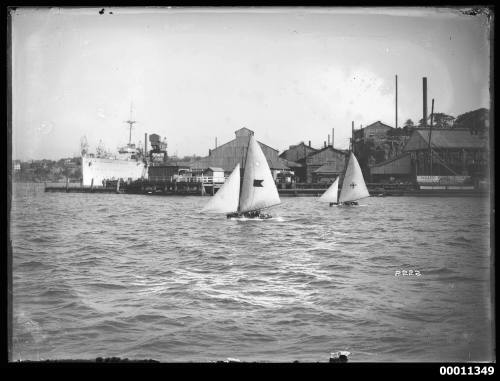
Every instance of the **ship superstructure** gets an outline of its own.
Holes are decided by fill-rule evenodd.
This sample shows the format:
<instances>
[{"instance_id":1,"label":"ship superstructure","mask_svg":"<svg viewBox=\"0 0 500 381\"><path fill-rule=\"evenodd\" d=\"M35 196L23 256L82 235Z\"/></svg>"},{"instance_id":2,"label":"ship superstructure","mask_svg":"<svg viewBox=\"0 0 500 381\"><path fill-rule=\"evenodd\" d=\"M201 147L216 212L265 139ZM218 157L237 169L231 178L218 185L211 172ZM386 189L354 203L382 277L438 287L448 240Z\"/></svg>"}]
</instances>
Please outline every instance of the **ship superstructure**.
<instances>
[{"instance_id":1,"label":"ship superstructure","mask_svg":"<svg viewBox=\"0 0 500 381\"><path fill-rule=\"evenodd\" d=\"M132 181L143 178L147 178L147 161L143 151L131 142L133 125L138 122L134 121L131 114L130 119L124 123L129 124L129 142L118 149L118 153L114 155L107 153L104 149L100 149L94 154L88 152L86 141L82 141L82 185L87 186L99 186L104 185L107 180L113 180Z\"/></svg>"}]
</instances>

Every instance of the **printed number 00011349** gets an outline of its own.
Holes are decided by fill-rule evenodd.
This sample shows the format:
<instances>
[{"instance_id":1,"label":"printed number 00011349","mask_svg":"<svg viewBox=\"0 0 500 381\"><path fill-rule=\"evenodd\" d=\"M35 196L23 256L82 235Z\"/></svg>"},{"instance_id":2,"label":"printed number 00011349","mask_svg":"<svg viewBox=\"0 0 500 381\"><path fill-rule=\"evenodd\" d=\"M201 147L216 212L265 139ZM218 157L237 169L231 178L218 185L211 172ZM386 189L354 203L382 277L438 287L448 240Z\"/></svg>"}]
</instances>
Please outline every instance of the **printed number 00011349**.
<instances>
[{"instance_id":1,"label":"printed number 00011349","mask_svg":"<svg viewBox=\"0 0 500 381\"><path fill-rule=\"evenodd\" d=\"M440 366L440 375L494 375L494 367L492 366Z\"/></svg>"}]
</instances>

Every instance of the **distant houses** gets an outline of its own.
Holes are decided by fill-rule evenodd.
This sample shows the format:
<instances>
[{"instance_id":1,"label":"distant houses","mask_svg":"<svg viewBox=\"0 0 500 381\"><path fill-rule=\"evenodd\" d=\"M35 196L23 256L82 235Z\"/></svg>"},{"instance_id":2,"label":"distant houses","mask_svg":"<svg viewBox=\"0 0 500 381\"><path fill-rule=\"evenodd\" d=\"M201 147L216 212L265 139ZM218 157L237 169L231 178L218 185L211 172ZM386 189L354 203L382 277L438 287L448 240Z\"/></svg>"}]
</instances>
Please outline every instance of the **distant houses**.
<instances>
[{"instance_id":1,"label":"distant houses","mask_svg":"<svg viewBox=\"0 0 500 381\"><path fill-rule=\"evenodd\" d=\"M13 171L12 173L14 182L32 182L51 181L55 182L67 180L79 181L81 178L81 167L80 158L68 158L56 161L48 160L32 160L27 162L23 162L19 160L13 160Z\"/></svg>"}]
</instances>

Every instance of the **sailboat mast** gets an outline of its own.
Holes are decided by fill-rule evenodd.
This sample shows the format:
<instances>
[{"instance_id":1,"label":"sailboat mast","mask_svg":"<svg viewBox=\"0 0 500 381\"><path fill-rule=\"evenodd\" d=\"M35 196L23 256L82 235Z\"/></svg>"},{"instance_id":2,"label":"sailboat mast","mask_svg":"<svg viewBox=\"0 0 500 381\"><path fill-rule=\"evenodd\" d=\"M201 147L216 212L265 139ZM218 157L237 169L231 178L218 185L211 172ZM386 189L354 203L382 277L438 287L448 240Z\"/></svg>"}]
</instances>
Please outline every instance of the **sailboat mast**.
<instances>
[{"instance_id":1,"label":"sailboat mast","mask_svg":"<svg viewBox=\"0 0 500 381\"><path fill-rule=\"evenodd\" d=\"M249 137L247 146L246 151L244 157L244 162L242 167L244 172L243 176L241 177L239 190L239 194L238 209L237 208L238 213L240 212L241 200L242 186L241 186L244 180L246 164L248 156L248 152L250 144L251 137Z\"/></svg>"},{"instance_id":2,"label":"sailboat mast","mask_svg":"<svg viewBox=\"0 0 500 381\"><path fill-rule=\"evenodd\" d=\"M429 136L429 140L428 144L429 148L430 171L430 176L434 175L433 174L433 155L431 143L432 129L433 125L434 109L434 99L432 99L431 117L430 121Z\"/></svg>"},{"instance_id":3,"label":"sailboat mast","mask_svg":"<svg viewBox=\"0 0 500 381\"><path fill-rule=\"evenodd\" d=\"M354 152L354 121L352 121L351 139L350 151L353 152Z\"/></svg>"}]
</instances>

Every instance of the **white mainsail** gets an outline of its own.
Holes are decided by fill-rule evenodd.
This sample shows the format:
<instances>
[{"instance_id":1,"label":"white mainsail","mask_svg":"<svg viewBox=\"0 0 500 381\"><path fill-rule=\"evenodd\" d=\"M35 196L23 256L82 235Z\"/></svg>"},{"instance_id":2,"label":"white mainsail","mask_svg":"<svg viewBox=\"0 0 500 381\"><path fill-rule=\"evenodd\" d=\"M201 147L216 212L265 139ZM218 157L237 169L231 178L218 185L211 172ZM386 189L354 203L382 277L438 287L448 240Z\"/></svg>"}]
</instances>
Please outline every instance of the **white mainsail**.
<instances>
[{"instance_id":1,"label":"white mainsail","mask_svg":"<svg viewBox=\"0 0 500 381\"><path fill-rule=\"evenodd\" d=\"M202 211L220 213L229 213L236 212L238 208L240 185L240 164L238 163L226 181L210 200L203 208Z\"/></svg>"},{"instance_id":2,"label":"white mainsail","mask_svg":"<svg viewBox=\"0 0 500 381\"><path fill-rule=\"evenodd\" d=\"M270 169L268 165L267 160L259 145L252 134L251 134L246 159L245 168L239 204L239 212L242 213L250 211L258 210L275 205L280 203L279 195Z\"/></svg>"},{"instance_id":3,"label":"white mainsail","mask_svg":"<svg viewBox=\"0 0 500 381\"><path fill-rule=\"evenodd\" d=\"M339 175L335 180L319 199L319 201L325 202L336 203L338 202L338 191Z\"/></svg>"},{"instance_id":4,"label":"white mainsail","mask_svg":"<svg viewBox=\"0 0 500 381\"><path fill-rule=\"evenodd\" d=\"M342 188L340 193L339 202L355 201L370 196L363 177L361 169L357 160L353 153L351 151L346 172L344 178Z\"/></svg>"}]
</instances>

